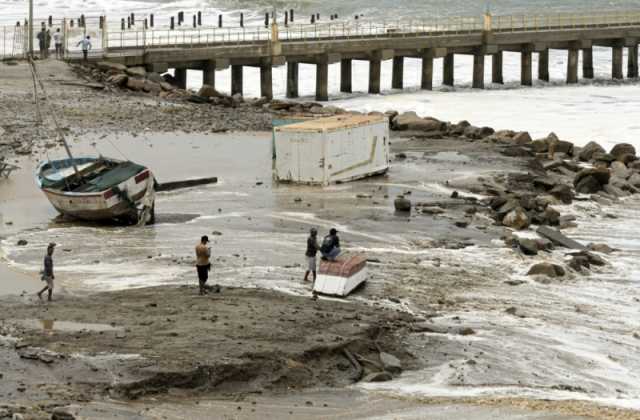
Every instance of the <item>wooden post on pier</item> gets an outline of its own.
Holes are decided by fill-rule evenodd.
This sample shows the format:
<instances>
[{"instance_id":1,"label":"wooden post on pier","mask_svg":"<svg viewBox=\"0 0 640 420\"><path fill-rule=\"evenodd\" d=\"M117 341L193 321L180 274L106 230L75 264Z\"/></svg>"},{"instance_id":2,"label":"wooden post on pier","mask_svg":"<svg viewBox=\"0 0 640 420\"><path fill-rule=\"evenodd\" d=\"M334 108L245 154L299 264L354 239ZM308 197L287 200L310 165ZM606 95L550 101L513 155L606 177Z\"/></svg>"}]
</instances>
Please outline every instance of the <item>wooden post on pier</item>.
<instances>
[{"instance_id":1,"label":"wooden post on pier","mask_svg":"<svg viewBox=\"0 0 640 420\"><path fill-rule=\"evenodd\" d=\"M531 49L527 47L523 47L521 54L521 85L526 86L532 86L532 54Z\"/></svg>"},{"instance_id":2,"label":"wooden post on pier","mask_svg":"<svg viewBox=\"0 0 640 420\"><path fill-rule=\"evenodd\" d=\"M472 87L475 89L484 89L484 71L485 57L484 53L481 51L475 53L473 57L473 76Z\"/></svg>"},{"instance_id":3,"label":"wooden post on pier","mask_svg":"<svg viewBox=\"0 0 640 420\"><path fill-rule=\"evenodd\" d=\"M623 73L623 47L620 45L616 45L612 47L612 78L615 79L620 80L624 78Z\"/></svg>"},{"instance_id":4,"label":"wooden post on pier","mask_svg":"<svg viewBox=\"0 0 640 420\"><path fill-rule=\"evenodd\" d=\"M548 82L550 80L549 71L549 50L550 49L546 48L538 53L538 79L544 81Z\"/></svg>"},{"instance_id":5,"label":"wooden post on pier","mask_svg":"<svg viewBox=\"0 0 640 420\"><path fill-rule=\"evenodd\" d=\"M575 48L571 47L568 49L567 70L567 84L576 84L578 81L578 60L579 50Z\"/></svg>"},{"instance_id":6,"label":"wooden post on pier","mask_svg":"<svg viewBox=\"0 0 640 420\"><path fill-rule=\"evenodd\" d=\"M216 74L216 64L215 60L208 60L205 64L203 70L203 83L212 87L215 88L216 84L215 76Z\"/></svg>"},{"instance_id":7,"label":"wooden post on pier","mask_svg":"<svg viewBox=\"0 0 640 420\"><path fill-rule=\"evenodd\" d=\"M500 51L492 55L492 83L499 84L504 84L503 73L503 53L504 52Z\"/></svg>"},{"instance_id":8,"label":"wooden post on pier","mask_svg":"<svg viewBox=\"0 0 640 420\"><path fill-rule=\"evenodd\" d=\"M638 63L638 44L628 47L628 55L627 78L638 78L639 74Z\"/></svg>"},{"instance_id":9,"label":"wooden post on pier","mask_svg":"<svg viewBox=\"0 0 640 420\"><path fill-rule=\"evenodd\" d=\"M183 68L176 68L175 71L175 77L178 88L185 90L187 86L187 69Z\"/></svg>"},{"instance_id":10,"label":"wooden post on pier","mask_svg":"<svg viewBox=\"0 0 640 420\"><path fill-rule=\"evenodd\" d=\"M369 85L368 92L371 94L380 94L381 65L381 58L371 58L369 61Z\"/></svg>"},{"instance_id":11,"label":"wooden post on pier","mask_svg":"<svg viewBox=\"0 0 640 420\"><path fill-rule=\"evenodd\" d=\"M352 59L342 59L340 67L341 71L341 78L340 91L346 93L352 93Z\"/></svg>"},{"instance_id":12,"label":"wooden post on pier","mask_svg":"<svg viewBox=\"0 0 640 420\"><path fill-rule=\"evenodd\" d=\"M404 57L400 56L393 56L392 79L392 89L403 89L404 64Z\"/></svg>"},{"instance_id":13,"label":"wooden post on pier","mask_svg":"<svg viewBox=\"0 0 640 420\"><path fill-rule=\"evenodd\" d=\"M434 55L432 49L426 49L422 51L421 81L421 89L426 90L432 90L433 86L433 63Z\"/></svg>"},{"instance_id":14,"label":"wooden post on pier","mask_svg":"<svg viewBox=\"0 0 640 420\"><path fill-rule=\"evenodd\" d=\"M316 64L316 101L328 101L328 69L329 67L327 59L320 59Z\"/></svg>"},{"instance_id":15,"label":"wooden post on pier","mask_svg":"<svg viewBox=\"0 0 640 420\"><path fill-rule=\"evenodd\" d=\"M286 98L297 98L299 95L298 91L299 75L299 62L288 61L287 64L287 75Z\"/></svg>"},{"instance_id":16,"label":"wooden post on pier","mask_svg":"<svg viewBox=\"0 0 640 420\"><path fill-rule=\"evenodd\" d=\"M582 66L583 78L588 79L593 79L594 77L593 58L592 47L582 48Z\"/></svg>"},{"instance_id":17,"label":"wooden post on pier","mask_svg":"<svg viewBox=\"0 0 640 420\"><path fill-rule=\"evenodd\" d=\"M231 94L233 95L238 94L243 95L243 65L231 65Z\"/></svg>"},{"instance_id":18,"label":"wooden post on pier","mask_svg":"<svg viewBox=\"0 0 640 420\"><path fill-rule=\"evenodd\" d=\"M454 86L454 53L447 53L443 60L443 84L447 86Z\"/></svg>"}]
</instances>

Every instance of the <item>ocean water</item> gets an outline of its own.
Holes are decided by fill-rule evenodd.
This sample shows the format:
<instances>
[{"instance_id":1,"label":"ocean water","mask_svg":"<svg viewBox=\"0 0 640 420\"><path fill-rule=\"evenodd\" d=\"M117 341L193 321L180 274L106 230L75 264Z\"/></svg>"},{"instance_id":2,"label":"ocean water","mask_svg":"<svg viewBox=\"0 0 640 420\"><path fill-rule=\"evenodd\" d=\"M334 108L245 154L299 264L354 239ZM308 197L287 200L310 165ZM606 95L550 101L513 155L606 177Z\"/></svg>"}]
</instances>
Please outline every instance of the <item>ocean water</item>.
<instances>
[{"instance_id":1,"label":"ocean water","mask_svg":"<svg viewBox=\"0 0 640 420\"><path fill-rule=\"evenodd\" d=\"M621 250L607 257L612 265L594 271L590 276L552 284L537 283L524 275L530 264L505 248L485 246L459 250L424 250L414 245L416 233L394 221L389 232L379 232L375 217L391 217L379 209L391 203L365 204L352 200L356 191L372 191L392 197L407 187L407 178L391 169L392 182L372 181L354 186L334 186L327 190L331 198L303 189L271 186L268 135L245 140L254 158L239 158L225 139L185 141L179 136L173 139L154 139L154 148L130 148L127 153L144 163L162 163L161 148L198 162L175 176L225 175L218 186L160 195L157 201L167 216L158 226L133 232L129 229L51 224L54 213L38 192L0 203L0 210L15 223L0 245L1 252L13 267L36 276L43 246L52 239L63 243L58 252L63 287L72 292L179 283L192 273L190 260L194 239L202 233L222 232L213 245L220 248L215 276L221 284L271 288L301 295L309 291L299 282L300 262L294 257L309 225L324 228L336 225L348 235L351 246L375 258L405 262L419 258L426 267L438 258L443 270L464 265L467 275L487 277L486 289L452 289L450 298L465 302L464 309L436 320L445 323L461 322L477 329L479 334L469 337L428 334L416 337L410 348L424 357L441 348L456 357L444 363L433 362L426 370L408 373L393 382L366 387L407 396L525 396L558 399L583 399L640 410L640 340L633 333L640 333L640 272L636 266L640 253L640 201L630 198L611 207L581 203L560 210L578 215L579 227L569 233L584 243L602 241ZM396 109L453 121L465 119L474 124L528 131L535 137L553 132L580 145L595 139L607 147L626 140L640 149L640 85L637 80L610 81L610 49L594 48L595 80L565 86L566 56L562 51L550 51L551 82L519 87L519 55L504 53L505 86L488 85L484 91L471 89L471 58L456 55L456 88L442 88L441 60L435 60L435 91L418 91L420 61L405 60L405 91L391 90L391 62L383 63L381 95L367 95L368 64L354 64L354 95L339 94L339 65L329 67L331 105L362 111ZM117 20L130 11L140 16L153 12L164 19L179 10L204 10L206 17L224 13L227 20L237 19L241 10L249 21L259 22L265 11L294 7L300 18L316 11L324 16L335 12L345 19L359 13L370 19L466 15L477 16L488 6L494 14L640 9L640 1L550 1L546 0L476 1L299 1L151 1L101 0L58 2L43 0L36 3L40 15L108 14ZM0 22L19 20L26 10L24 1L0 0ZM315 67L300 66L300 91L305 101L314 97ZM259 75L257 69L245 68L245 96L259 96ZM277 68L273 74L275 96L284 97L287 69ZM448 192L437 184L409 185L426 196L446 196ZM402 284L406 295L426 293L429 279L416 279L416 283ZM386 269L383 264L368 287L385 291ZM426 310L417 299L403 299L401 306L416 313ZM217 88L229 91L230 72L217 72ZM201 83L201 73L189 71L189 88L197 89ZM342 217L331 210L337 205L353 207L353 213ZM292 204L298 193L310 197L310 206ZM550 261L563 262L565 254L557 251L547 257ZM505 286L503 281L511 279L526 281L517 288ZM24 202L31 204L23 220L16 216ZM159 168L159 178L173 176L170 168ZM16 247L19 237L30 240L27 247ZM486 81L490 80L490 60L486 60ZM514 306L522 317L504 312Z\"/></svg>"}]
</instances>

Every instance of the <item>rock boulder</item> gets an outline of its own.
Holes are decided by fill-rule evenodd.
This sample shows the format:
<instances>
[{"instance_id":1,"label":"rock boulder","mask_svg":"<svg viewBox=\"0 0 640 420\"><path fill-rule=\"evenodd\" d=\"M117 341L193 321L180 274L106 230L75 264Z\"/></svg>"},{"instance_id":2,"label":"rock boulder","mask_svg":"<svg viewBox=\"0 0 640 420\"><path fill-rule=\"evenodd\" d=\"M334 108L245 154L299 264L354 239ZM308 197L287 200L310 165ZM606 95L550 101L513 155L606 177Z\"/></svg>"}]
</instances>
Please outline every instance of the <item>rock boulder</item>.
<instances>
[{"instance_id":1,"label":"rock boulder","mask_svg":"<svg viewBox=\"0 0 640 420\"><path fill-rule=\"evenodd\" d=\"M591 141L580 150L578 156L581 161L590 161L595 153L602 153L602 154L606 153L604 149L598 143Z\"/></svg>"},{"instance_id":2,"label":"rock boulder","mask_svg":"<svg viewBox=\"0 0 640 420\"><path fill-rule=\"evenodd\" d=\"M548 263L539 263L532 266L528 271L527 275L543 275L549 277L561 277L565 275L565 269L561 266L556 264Z\"/></svg>"},{"instance_id":3,"label":"rock boulder","mask_svg":"<svg viewBox=\"0 0 640 420\"><path fill-rule=\"evenodd\" d=\"M634 146L630 144L626 143L620 143L616 145L611 149L610 154L616 158L616 160L617 160L624 155L630 155L634 156L636 155L636 151Z\"/></svg>"},{"instance_id":4,"label":"rock boulder","mask_svg":"<svg viewBox=\"0 0 640 420\"><path fill-rule=\"evenodd\" d=\"M520 207L517 207L507 213L502 220L503 225L517 230L521 230L526 228L529 226L530 222L529 218L524 210Z\"/></svg>"}]
</instances>

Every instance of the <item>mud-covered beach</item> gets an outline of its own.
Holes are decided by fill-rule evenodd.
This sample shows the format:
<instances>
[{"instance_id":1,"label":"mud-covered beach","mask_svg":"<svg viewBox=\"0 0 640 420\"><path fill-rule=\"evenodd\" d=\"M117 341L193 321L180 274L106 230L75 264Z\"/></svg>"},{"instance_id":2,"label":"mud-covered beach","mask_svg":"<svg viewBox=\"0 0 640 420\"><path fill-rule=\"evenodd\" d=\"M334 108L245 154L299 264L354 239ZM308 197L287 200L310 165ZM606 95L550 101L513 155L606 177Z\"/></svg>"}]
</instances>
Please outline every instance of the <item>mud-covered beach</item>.
<instances>
[{"instance_id":1,"label":"mud-covered beach","mask_svg":"<svg viewBox=\"0 0 640 420\"><path fill-rule=\"evenodd\" d=\"M638 397L638 293L619 271L638 255L621 240L606 244L611 230L636 221L635 158L582 148L550 137L534 141L520 132L404 115L388 114L392 125L392 166L386 175L324 188L276 184L271 178L271 121L313 106L262 103L248 99L237 103L188 100L197 92L171 98L108 84L104 77L51 60L39 67L51 101L59 110L73 148L76 152L121 155L150 166L161 181L217 175L218 184L157 195L157 225L141 227L100 226L61 220L32 182L36 162L63 153L48 127L38 127L26 64L0 65L1 153L21 168L0 183L2 257L0 314L0 417L59 418L212 418L278 418L437 418L638 419L637 411L624 408ZM310 285L303 282L303 244L311 226L324 231L336 226L349 251L367 255L370 275L366 284L348 299L311 298ZM198 297L193 248L201 234L211 235L214 258L210 283L220 285L220 292ZM35 294L44 247L56 241L57 287L52 304L39 303ZM576 251L534 233L538 226L550 226L590 248ZM411 212L396 211L394 204L399 194L411 202ZM320 115L346 111L316 106L313 112ZM552 142L558 156L547 157ZM608 175L596 169L603 161Z\"/></svg>"}]
</instances>

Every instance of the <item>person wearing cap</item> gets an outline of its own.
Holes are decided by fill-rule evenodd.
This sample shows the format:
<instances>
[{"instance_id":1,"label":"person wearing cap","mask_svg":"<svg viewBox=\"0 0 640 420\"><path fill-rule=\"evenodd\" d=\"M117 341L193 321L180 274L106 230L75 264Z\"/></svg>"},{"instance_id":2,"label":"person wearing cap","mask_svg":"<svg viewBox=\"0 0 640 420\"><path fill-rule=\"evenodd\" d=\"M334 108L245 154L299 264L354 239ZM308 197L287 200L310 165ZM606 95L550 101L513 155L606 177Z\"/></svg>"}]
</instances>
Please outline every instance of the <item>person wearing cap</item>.
<instances>
[{"instance_id":1,"label":"person wearing cap","mask_svg":"<svg viewBox=\"0 0 640 420\"><path fill-rule=\"evenodd\" d=\"M323 240L320 250L322 254L322 259L331 261L335 261L338 256L339 256L341 251L340 246L340 240L337 234L338 233L336 229L332 228L329 234Z\"/></svg>"},{"instance_id":2,"label":"person wearing cap","mask_svg":"<svg viewBox=\"0 0 640 420\"><path fill-rule=\"evenodd\" d=\"M196 254L196 265L199 283L199 295L206 295L206 283L208 279L208 274L211 268L210 259L211 253L211 249L207 246L209 242L208 236L204 235L201 239L200 243L196 246L195 250Z\"/></svg>"},{"instance_id":3,"label":"person wearing cap","mask_svg":"<svg viewBox=\"0 0 640 420\"><path fill-rule=\"evenodd\" d=\"M47 253L44 258L44 266L41 279L46 282L46 286L37 294L39 299L42 300L42 294L46 291L48 291L48 301L52 301L52 296L54 285L54 278L53 261L52 257L56 244L54 243L50 243L47 248Z\"/></svg>"},{"instance_id":4,"label":"person wearing cap","mask_svg":"<svg viewBox=\"0 0 640 420\"><path fill-rule=\"evenodd\" d=\"M307 247L305 255L307 259L307 270L304 277L304 281L307 282L309 274L312 273L313 275L313 284L315 284L316 278L316 267L317 263L316 258L319 247L317 239L317 229L313 228L310 231L310 235L307 240Z\"/></svg>"}]
</instances>

